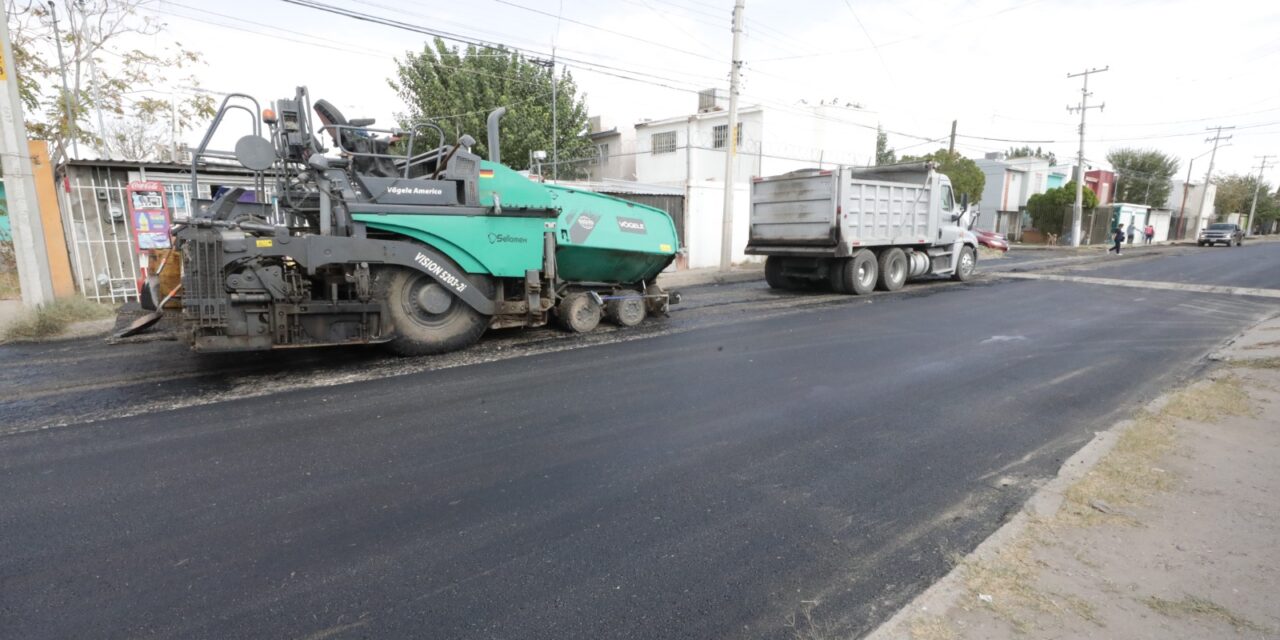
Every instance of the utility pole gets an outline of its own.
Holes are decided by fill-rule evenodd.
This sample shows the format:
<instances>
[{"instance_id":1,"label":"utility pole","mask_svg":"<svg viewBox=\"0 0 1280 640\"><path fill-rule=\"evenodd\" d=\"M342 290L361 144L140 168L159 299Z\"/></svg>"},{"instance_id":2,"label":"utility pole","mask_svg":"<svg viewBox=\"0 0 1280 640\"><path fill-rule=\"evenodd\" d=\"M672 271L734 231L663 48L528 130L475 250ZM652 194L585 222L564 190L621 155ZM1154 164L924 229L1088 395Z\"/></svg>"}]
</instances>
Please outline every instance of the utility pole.
<instances>
[{"instance_id":1,"label":"utility pole","mask_svg":"<svg viewBox=\"0 0 1280 640\"><path fill-rule=\"evenodd\" d=\"M557 109L558 75L555 60L556 53L554 43L552 49L551 67L552 75L552 150L553 172L553 180L558 180L558 116Z\"/></svg>"},{"instance_id":2,"label":"utility pole","mask_svg":"<svg viewBox=\"0 0 1280 640\"><path fill-rule=\"evenodd\" d=\"M957 120L953 120L951 124L950 139L948 150L948 155L954 155L955 141L956 136Z\"/></svg>"},{"instance_id":3,"label":"utility pole","mask_svg":"<svg viewBox=\"0 0 1280 640\"><path fill-rule=\"evenodd\" d=\"M1104 72L1109 70L1109 65L1101 69L1094 68L1075 74L1068 74L1067 78L1083 77L1081 93L1081 101L1077 107L1067 106L1068 112L1080 111L1081 121L1079 127L1079 147L1077 159L1076 182L1076 197L1073 210L1072 227L1072 247L1078 247L1080 243L1081 226L1083 202L1085 126L1087 110L1091 108L1104 109L1105 103L1092 107L1087 104L1087 99L1092 95L1088 90L1088 81L1091 74Z\"/></svg>"},{"instance_id":4,"label":"utility pole","mask_svg":"<svg viewBox=\"0 0 1280 640\"><path fill-rule=\"evenodd\" d=\"M737 112L739 93L740 72L742 63L740 56L740 43L742 31L742 14L744 10L745 0L736 0L732 20L732 32L733 36L727 133L725 175L720 267L721 271L729 271L732 266L732 254L734 185L734 170L737 140L738 116Z\"/></svg>"},{"instance_id":5,"label":"utility pole","mask_svg":"<svg viewBox=\"0 0 1280 640\"><path fill-rule=\"evenodd\" d=\"M1189 193L1190 181L1192 173L1192 169L1196 157L1189 160L1187 178L1184 182L1184 190L1179 209L1178 220L1176 234L1171 240L1181 240L1185 221L1185 215L1186 201Z\"/></svg>"},{"instance_id":6,"label":"utility pole","mask_svg":"<svg viewBox=\"0 0 1280 640\"><path fill-rule=\"evenodd\" d=\"M6 195L20 287L24 304L32 308L53 301L52 277L45 245L43 228L37 203L34 177L19 89L16 65L11 45L7 21L0 21L0 162L5 178Z\"/></svg>"},{"instance_id":7,"label":"utility pole","mask_svg":"<svg viewBox=\"0 0 1280 640\"><path fill-rule=\"evenodd\" d=\"M1254 218L1259 193L1262 181L1262 177L1267 165L1267 160L1275 156L1269 154L1261 156L1255 156L1255 158L1260 158L1261 162L1258 176L1248 218L1244 227L1244 232L1245 236L1251 235L1250 231L1252 222Z\"/></svg>"},{"instance_id":8,"label":"utility pole","mask_svg":"<svg viewBox=\"0 0 1280 640\"><path fill-rule=\"evenodd\" d=\"M66 67L56 12L56 5L53 0L49 0L48 5L50 12L60 70L64 102L65 115L67 122L68 136L71 142L73 158L79 156L78 149L76 126L76 120L72 110L71 96L67 82Z\"/></svg>"},{"instance_id":9,"label":"utility pole","mask_svg":"<svg viewBox=\"0 0 1280 640\"><path fill-rule=\"evenodd\" d=\"M1200 222L1205 216L1206 203L1209 199L1209 187L1211 184L1211 178L1216 158L1216 152L1221 141L1229 140L1233 137L1229 135L1225 137L1221 135L1223 130L1235 129L1235 126L1229 127L1218 126L1205 129L1215 131L1214 137L1205 139L1208 142L1213 142L1213 147L1211 152L1209 165L1206 175L1204 186L1204 190L1198 213L1197 222L1197 228L1193 230L1198 234Z\"/></svg>"}]
</instances>

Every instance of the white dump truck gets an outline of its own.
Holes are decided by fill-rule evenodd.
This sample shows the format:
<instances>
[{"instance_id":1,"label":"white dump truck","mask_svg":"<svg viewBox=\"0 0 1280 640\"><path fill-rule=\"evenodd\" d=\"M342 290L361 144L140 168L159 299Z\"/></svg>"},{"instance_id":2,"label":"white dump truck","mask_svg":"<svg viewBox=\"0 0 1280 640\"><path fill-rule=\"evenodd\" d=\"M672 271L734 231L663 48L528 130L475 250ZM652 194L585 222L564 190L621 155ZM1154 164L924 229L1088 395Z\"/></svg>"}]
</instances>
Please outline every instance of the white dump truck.
<instances>
[{"instance_id":1,"label":"white dump truck","mask_svg":"<svg viewBox=\"0 0 1280 640\"><path fill-rule=\"evenodd\" d=\"M776 176L754 178L751 192L750 231L746 254L767 256L765 275L770 287L785 289L826 282L835 293L866 294L877 288L889 291L900 289L908 279L925 275L948 275L957 280L967 280L975 274L978 240L966 227L969 216L967 197L958 203L948 176L937 172L935 164L924 162L867 167L841 167L833 169L803 169Z\"/></svg>"}]
</instances>

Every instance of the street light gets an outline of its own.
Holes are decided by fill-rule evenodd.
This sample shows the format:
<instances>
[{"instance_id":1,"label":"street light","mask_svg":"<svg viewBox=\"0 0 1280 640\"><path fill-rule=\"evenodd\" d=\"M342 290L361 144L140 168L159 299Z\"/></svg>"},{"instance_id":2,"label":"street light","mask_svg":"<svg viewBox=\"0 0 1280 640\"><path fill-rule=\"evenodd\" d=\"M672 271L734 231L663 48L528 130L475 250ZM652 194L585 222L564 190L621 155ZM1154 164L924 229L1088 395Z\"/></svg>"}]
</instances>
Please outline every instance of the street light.
<instances>
[{"instance_id":1,"label":"street light","mask_svg":"<svg viewBox=\"0 0 1280 640\"><path fill-rule=\"evenodd\" d=\"M542 177L541 168L541 162L546 160L547 156L547 152L544 150L532 150L530 153L530 165L531 169L536 168L536 173L540 178Z\"/></svg>"}]
</instances>

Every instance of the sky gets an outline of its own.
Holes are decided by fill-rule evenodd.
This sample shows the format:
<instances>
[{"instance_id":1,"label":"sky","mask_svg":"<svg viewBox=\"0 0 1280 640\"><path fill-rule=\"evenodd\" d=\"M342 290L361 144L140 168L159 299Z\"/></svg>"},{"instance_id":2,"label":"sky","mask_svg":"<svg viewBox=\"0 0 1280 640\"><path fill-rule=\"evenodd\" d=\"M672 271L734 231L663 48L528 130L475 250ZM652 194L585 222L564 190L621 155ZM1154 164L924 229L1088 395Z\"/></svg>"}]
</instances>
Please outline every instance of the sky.
<instances>
[{"instance_id":1,"label":"sky","mask_svg":"<svg viewBox=\"0 0 1280 640\"><path fill-rule=\"evenodd\" d=\"M1106 104L1087 112L1085 163L1104 167L1107 150L1126 146L1158 149L1180 159L1183 177L1191 157L1198 177L1209 167L1208 126L1235 126L1230 142L1217 153L1215 172L1250 172L1262 154L1280 155L1280 87L1274 71L1280 63L1280 3L1263 1L925 0L745 0L742 103L785 108L802 100L857 103L890 133L889 144L904 153L923 153L945 145L952 119L958 121L957 149L970 157L1025 144L1051 151L1068 163L1077 153L1079 116L1065 109L1081 101L1081 78L1066 77L1093 67L1109 70L1089 77L1090 105ZM400 0L317 0L326 4L546 55L555 50L584 93L591 114L620 125L692 113L699 89L728 86L732 0L475 0L447 2ZM386 82L395 72L394 59L421 49L427 36L338 16L276 0L157 0L146 11L167 25L144 46L163 48L175 40L205 56L200 85L212 91L250 93L264 102L291 95L299 83L344 109L348 117L375 117L387 125L405 107ZM1279 170L1266 175L1275 184Z\"/></svg>"}]
</instances>

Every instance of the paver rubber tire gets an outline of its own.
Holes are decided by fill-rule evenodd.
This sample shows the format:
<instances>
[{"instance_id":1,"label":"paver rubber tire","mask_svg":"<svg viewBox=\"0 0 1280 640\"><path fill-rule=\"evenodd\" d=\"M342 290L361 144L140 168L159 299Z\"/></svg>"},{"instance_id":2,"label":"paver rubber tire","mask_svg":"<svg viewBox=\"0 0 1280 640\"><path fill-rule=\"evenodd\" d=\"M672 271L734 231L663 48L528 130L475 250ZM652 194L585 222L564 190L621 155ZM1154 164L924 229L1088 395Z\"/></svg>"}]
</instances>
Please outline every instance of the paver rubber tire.
<instances>
[{"instance_id":1,"label":"paver rubber tire","mask_svg":"<svg viewBox=\"0 0 1280 640\"><path fill-rule=\"evenodd\" d=\"M956 281L963 282L971 280L976 270L977 257L974 248L967 245L961 248L956 269L952 275L952 279Z\"/></svg>"},{"instance_id":2,"label":"paver rubber tire","mask_svg":"<svg viewBox=\"0 0 1280 640\"><path fill-rule=\"evenodd\" d=\"M846 293L858 295L867 295L874 290L878 276L878 264L875 254L868 249L860 249L845 263L843 277L846 287Z\"/></svg>"},{"instance_id":3,"label":"paver rubber tire","mask_svg":"<svg viewBox=\"0 0 1280 640\"><path fill-rule=\"evenodd\" d=\"M906 281L908 272L908 266L906 256L902 249L896 247L881 251L878 257L878 269L877 288L883 291L895 291L902 288Z\"/></svg>"},{"instance_id":4,"label":"paver rubber tire","mask_svg":"<svg viewBox=\"0 0 1280 640\"><path fill-rule=\"evenodd\" d=\"M793 279L788 277L783 274L783 262L782 258L775 256L768 256L766 259L764 272L766 281L770 288L782 290L791 289L795 288L795 283Z\"/></svg>"},{"instance_id":5,"label":"paver rubber tire","mask_svg":"<svg viewBox=\"0 0 1280 640\"><path fill-rule=\"evenodd\" d=\"M604 312L607 319L611 322L622 327L631 327L639 325L646 318L646 302L639 292L633 291L624 291L617 294L606 302Z\"/></svg>"},{"instance_id":6,"label":"paver rubber tire","mask_svg":"<svg viewBox=\"0 0 1280 640\"><path fill-rule=\"evenodd\" d=\"M592 296L585 292L573 292L562 298L555 310L555 315L560 325L569 330L578 333L587 333L597 328L602 316L602 309Z\"/></svg>"},{"instance_id":7,"label":"paver rubber tire","mask_svg":"<svg viewBox=\"0 0 1280 640\"><path fill-rule=\"evenodd\" d=\"M391 268L380 271L375 280L375 296L385 300L392 331L394 336L387 346L398 355L411 356L435 354L461 349L475 343L489 326L491 318L477 311L427 274L408 268ZM481 274L466 274L469 281L489 298L493 296L493 284L490 278ZM450 261L444 265L448 269L461 272L457 265Z\"/></svg>"}]
</instances>

